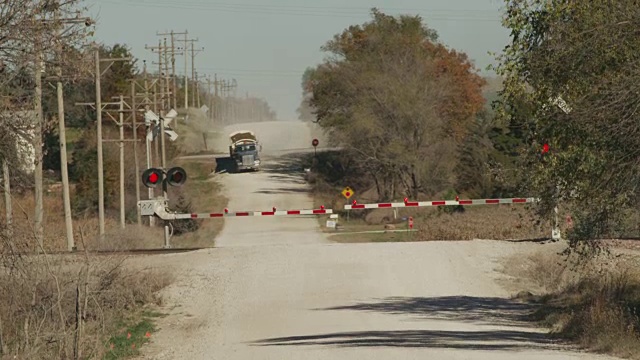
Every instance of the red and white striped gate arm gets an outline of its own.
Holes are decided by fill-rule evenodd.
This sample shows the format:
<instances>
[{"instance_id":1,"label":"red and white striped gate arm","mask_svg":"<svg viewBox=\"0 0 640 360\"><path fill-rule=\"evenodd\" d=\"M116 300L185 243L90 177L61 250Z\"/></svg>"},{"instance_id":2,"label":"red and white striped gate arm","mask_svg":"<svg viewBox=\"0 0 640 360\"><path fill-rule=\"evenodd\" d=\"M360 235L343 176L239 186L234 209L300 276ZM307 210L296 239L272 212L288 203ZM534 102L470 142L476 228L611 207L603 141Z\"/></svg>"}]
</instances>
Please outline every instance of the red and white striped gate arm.
<instances>
[{"instance_id":1,"label":"red and white striped gate arm","mask_svg":"<svg viewBox=\"0 0 640 360\"><path fill-rule=\"evenodd\" d=\"M459 200L426 201L413 202L406 199L401 203L381 203L359 204L354 200L352 205L345 205L345 210L369 209L386 208L424 207L450 206L465 205L481 205L504 204L519 204L536 202L539 200L535 198L504 198L500 199L481 199Z\"/></svg>"},{"instance_id":2,"label":"red and white striped gate arm","mask_svg":"<svg viewBox=\"0 0 640 360\"><path fill-rule=\"evenodd\" d=\"M233 212L226 210L222 213L203 213L181 214L173 214L175 220L184 219L200 219L213 218L236 217L247 217L270 216L284 216L307 215L318 215L331 214L333 213L332 209L325 209L323 206L319 209L297 210L287 210L279 211L274 208L270 211L255 211Z\"/></svg>"}]
</instances>

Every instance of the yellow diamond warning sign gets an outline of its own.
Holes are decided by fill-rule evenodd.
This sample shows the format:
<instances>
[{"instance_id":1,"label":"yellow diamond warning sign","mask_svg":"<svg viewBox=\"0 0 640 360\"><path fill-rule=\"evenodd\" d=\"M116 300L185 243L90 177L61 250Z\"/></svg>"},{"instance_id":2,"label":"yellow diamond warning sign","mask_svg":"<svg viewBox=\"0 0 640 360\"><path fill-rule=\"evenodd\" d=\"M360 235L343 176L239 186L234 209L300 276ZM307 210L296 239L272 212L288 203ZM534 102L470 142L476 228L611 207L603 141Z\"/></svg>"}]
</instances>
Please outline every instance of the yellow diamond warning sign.
<instances>
[{"instance_id":1,"label":"yellow diamond warning sign","mask_svg":"<svg viewBox=\"0 0 640 360\"><path fill-rule=\"evenodd\" d=\"M343 189L342 194L346 199L350 199L354 194L354 191L348 186Z\"/></svg>"}]
</instances>

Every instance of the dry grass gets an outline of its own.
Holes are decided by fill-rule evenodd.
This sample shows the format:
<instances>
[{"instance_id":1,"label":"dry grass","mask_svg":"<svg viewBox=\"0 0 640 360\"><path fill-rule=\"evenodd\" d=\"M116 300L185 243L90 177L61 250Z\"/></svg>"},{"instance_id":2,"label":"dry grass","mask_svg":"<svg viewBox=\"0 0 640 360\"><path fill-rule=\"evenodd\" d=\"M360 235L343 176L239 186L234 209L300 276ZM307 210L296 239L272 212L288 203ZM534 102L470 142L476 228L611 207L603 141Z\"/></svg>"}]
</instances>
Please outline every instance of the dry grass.
<instances>
[{"instance_id":1,"label":"dry grass","mask_svg":"<svg viewBox=\"0 0 640 360\"><path fill-rule=\"evenodd\" d=\"M481 239L504 240L516 240L549 238L551 234L551 223L537 225L528 212L522 205L489 205L487 206L466 207L464 213L457 213L449 214L439 210L433 209L417 213L414 218L414 224L419 231L416 238L423 241L432 240L466 240Z\"/></svg>"},{"instance_id":2,"label":"dry grass","mask_svg":"<svg viewBox=\"0 0 640 360\"><path fill-rule=\"evenodd\" d=\"M138 226L131 212L134 197L133 188L128 186L126 195L128 208L126 229L121 229L118 220L118 212L108 206L106 214L106 236L99 241L97 216L78 217L74 219L74 232L76 245L80 251L73 255L46 255L66 249L64 214L60 189L45 190L44 203L44 247L40 250L35 240L33 223L34 205L33 194L13 195L14 220L12 237L2 227L4 222L0 221L0 283L0 311L0 358L8 357L17 359L86 358L100 358L113 359L135 354L153 330L152 308L162 302L157 293L174 279L163 269L142 269L124 265L126 257L91 254L95 250L121 250L159 248L163 245L163 227ZM181 195L192 204L194 210L216 210L226 207L226 200L221 194L221 186L209 175L216 164L183 163L189 174L189 180L183 188L169 190L172 200ZM213 246L213 239L223 226L223 221L202 222L199 231L171 238L173 247L196 247ZM2 206L0 217L6 217ZM34 255L38 248L43 255Z\"/></svg>"},{"instance_id":3,"label":"dry grass","mask_svg":"<svg viewBox=\"0 0 640 360\"><path fill-rule=\"evenodd\" d=\"M486 206L468 206L463 213L446 213L443 208L399 209L395 215L393 210L388 209L370 210L354 210L349 213L347 222L347 212L339 210L341 230L345 232L350 232L374 230L383 230L387 228L404 229L408 228L407 219L413 217L416 234L411 237L393 237L394 241L470 240L479 239L506 240L524 240L543 239L551 237L551 223L537 224L523 205L488 205ZM326 198L319 196L315 199L316 207L327 203ZM319 219L324 224L325 218Z\"/></svg>"},{"instance_id":4,"label":"dry grass","mask_svg":"<svg viewBox=\"0 0 640 360\"><path fill-rule=\"evenodd\" d=\"M0 318L0 349L2 354L17 359L40 359L103 358L113 351L108 345L108 339L117 334L126 320L136 319L147 306L160 305L161 300L156 293L172 281L171 275L165 271L144 269L133 272L122 264L126 258L117 256L95 256L88 252L67 256L35 255L17 255L34 246L35 240L32 233L16 233L12 238L1 236L0 269Z\"/></svg>"},{"instance_id":5,"label":"dry grass","mask_svg":"<svg viewBox=\"0 0 640 360\"><path fill-rule=\"evenodd\" d=\"M574 256L567 257L547 251L542 251L523 259L521 255L506 262L505 271L516 278L521 289L525 288L536 295L528 299L539 304L540 308L530 318L550 327L556 336L576 342L588 350L607 353L627 358L640 359L640 320L638 313L640 302L640 273L637 254L604 255L578 263L572 260L579 260Z\"/></svg>"}]
</instances>

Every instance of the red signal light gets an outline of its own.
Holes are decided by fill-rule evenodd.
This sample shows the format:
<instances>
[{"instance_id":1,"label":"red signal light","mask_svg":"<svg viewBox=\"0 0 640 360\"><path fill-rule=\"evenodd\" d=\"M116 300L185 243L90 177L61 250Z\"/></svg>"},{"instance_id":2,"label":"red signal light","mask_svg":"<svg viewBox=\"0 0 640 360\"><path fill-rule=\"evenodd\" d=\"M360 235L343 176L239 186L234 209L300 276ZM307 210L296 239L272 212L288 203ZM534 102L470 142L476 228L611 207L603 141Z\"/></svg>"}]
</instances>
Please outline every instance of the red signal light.
<instances>
[{"instance_id":1,"label":"red signal light","mask_svg":"<svg viewBox=\"0 0 640 360\"><path fill-rule=\"evenodd\" d=\"M546 142L543 146L542 151L543 154L548 153L550 149L549 145Z\"/></svg>"},{"instance_id":2,"label":"red signal light","mask_svg":"<svg viewBox=\"0 0 640 360\"><path fill-rule=\"evenodd\" d=\"M161 182L163 173L161 169L159 169L151 168L144 171L142 175L142 179L143 183L146 187L153 188L155 187Z\"/></svg>"},{"instance_id":3,"label":"red signal light","mask_svg":"<svg viewBox=\"0 0 640 360\"><path fill-rule=\"evenodd\" d=\"M159 178L158 174L154 172L149 175L148 180L150 183L155 184L158 182Z\"/></svg>"}]
</instances>

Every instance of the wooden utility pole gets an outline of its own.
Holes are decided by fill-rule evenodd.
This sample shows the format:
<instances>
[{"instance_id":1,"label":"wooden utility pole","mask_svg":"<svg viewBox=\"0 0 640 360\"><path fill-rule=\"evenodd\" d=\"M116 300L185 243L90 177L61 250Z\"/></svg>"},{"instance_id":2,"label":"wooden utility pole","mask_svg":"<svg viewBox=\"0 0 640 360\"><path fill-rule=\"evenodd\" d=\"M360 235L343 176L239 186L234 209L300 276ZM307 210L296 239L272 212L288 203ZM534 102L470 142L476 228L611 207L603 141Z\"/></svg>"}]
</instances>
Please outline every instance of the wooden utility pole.
<instances>
[{"instance_id":1,"label":"wooden utility pole","mask_svg":"<svg viewBox=\"0 0 640 360\"><path fill-rule=\"evenodd\" d=\"M184 35L186 42L188 33L186 30L183 32L175 32L172 30L169 32L161 33L157 33L158 36L163 36L170 35L170 46L172 73L172 91L173 105L176 109L178 108L177 101L177 88L176 65L176 60L175 55L179 55L183 54L185 57L185 110L188 106L187 99L188 88L187 79L187 60L188 58L186 50L177 53L175 43L177 41L175 37L177 35Z\"/></svg>"},{"instance_id":2,"label":"wooden utility pole","mask_svg":"<svg viewBox=\"0 0 640 360\"><path fill-rule=\"evenodd\" d=\"M187 39L185 34L185 39L181 41L185 43L184 47L185 57L188 52L191 51L191 82L193 83L195 79L195 56L200 52L204 50L204 47L197 49L195 47L195 42L200 41L197 39ZM196 102L195 97L195 88L192 88L192 97L191 106L195 106ZM185 63L185 77L187 77L186 72L187 68ZM186 88L188 88L188 81L185 80ZM188 97L186 94L185 97L188 103ZM190 45L190 50L189 49L189 43Z\"/></svg>"},{"instance_id":3,"label":"wooden utility pole","mask_svg":"<svg viewBox=\"0 0 640 360\"><path fill-rule=\"evenodd\" d=\"M10 239L13 235L13 215L12 208L11 187L9 163L5 155L2 160L2 164L3 172L2 171L4 185L3 186L5 201L5 210L7 233L7 235Z\"/></svg>"},{"instance_id":4,"label":"wooden utility pole","mask_svg":"<svg viewBox=\"0 0 640 360\"><path fill-rule=\"evenodd\" d=\"M164 77L165 83L165 88L164 86L165 92L166 102L167 106L166 109L172 109L172 93L173 91L170 86L169 66L168 55L168 51L167 40L168 39L164 38L163 51L163 62L164 66L163 71L165 75Z\"/></svg>"},{"instance_id":5,"label":"wooden utility pole","mask_svg":"<svg viewBox=\"0 0 640 360\"><path fill-rule=\"evenodd\" d=\"M145 138L146 146L146 168L148 169L152 167L151 142ZM145 99L149 102L149 89L150 89L148 81L146 61L144 64L144 85ZM148 199L154 199L154 188L148 188ZM149 216L149 223L152 228L155 224L155 220L154 216ZM154 110L157 106L156 101L156 96L154 91L154 99L153 104ZM152 129L145 121L146 129L146 134ZM146 105L147 109L149 108L148 102ZM155 82L153 82L153 86L155 87Z\"/></svg>"},{"instance_id":6,"label":"wooden utility pole","mask_svg":"<svg viewBox=\"0 0 640 360\"><path fill-rule=\"evenodd\" d=\"M188 74L189 52L189 47L188 45L190 41L198 41L196 40L188 40L188 31L185 30L183 33L174 33L174 35L180 34L185 36L183 39L176 39L176 41L183 42L185 46L180 46L175 49L180 50L180 52L175 54L184 55L184 81L183 85L184 95L184 107L187 111L189 104L188 100L189 98L189 78Z\"/></svg>"},{"instance_id":7,"label":"wooden utility pole","mask_svg":"<svg viewBox=\"0 0 640 360\"><path fill-rule=\"evenodd\" d=\"M101 76L117 61L131 61L133 58L100 58L100 48L96 47L94 56L95 66L95 85L96 101L93 103L75 103L78 105L90 106L96 110L97 147L98 169L98 177L99 229L99 236L102 240L105 232L104 197L104 177L103 154L102 116L103 109L103 104L101 98ZM100 64L103 62L110 62L109 66L102 70Z\"/></svg>"},{"instance_id":8,"label":"wooden utility pole","mask_svg":"<svg viewBox=\"0 0 640 360\"><path fill-rule=\"evenodd\" d=\"M188 110L188 87L189 89L188 82L188 54L187 50L188 32L186 31L185 30L184 39L185 46L183 50L184 56L184 90L185 94L184 103L185 111Z\"/></svg>"},{"instance_id":9,"label":"wooden utility pole","mask_svg":"<svg viewBox=\"0 0 640 360\"><path fill-rule=\"evenodd\" d=\"M66 143L66 130L64 109L63 86L62 82L59 78L57 82L58 122L59 120L59 135L61 166L61 171L63 190L63 203L67 242L67 251L74 251L76 247L75 247L70 199L70 188L68 170L68 165ZM57 76L61 77L62 75L61 71L59 71Z\"/></svg>"},{"instance_id":10,"label":"wooden utility pole","mask_svg":"<svg viewBox=\"0 0 640 360\"><path fill-rule=\"evenodd\" d=\"M198 77L198 72L196 72L195 75L195 84L196 90L197 106L195 106L199 109L201 107L200 100L200 83Z\"/></svg>"},{"instance_id":11,"label":"wooden utility pole","mask_svg":"<svg viewBox=\"0 0 640 360\"><path fill-rule=\"evenodd\" d=\"M118 100L117 102L101 102L102 109L109 118L111 118L119 129L119 139L102 139L102 142L117 142L119 145L119 154L120 160L119 164L120 182L119 186L120 204L120 225L123 230L126 226L125 190L125 171L124 148L125 142L137 142L137 137L132 140L124 138L124 125L125 127L124 116L124 112L133 112L130 106L124 100L124 95L120 95L114 98ZM105 109L109 106L118 106L118 109ZM111 112L118 112L118 117L116 118ZM94 106L94 103L81 104L84 105Z\"/></svg>"},{"instance_id":12,"label":"wooden utility pole","mask_svg":"<svg viewBox=\"0 0 640 360\"><path fill-rule=\"evenodd\" d=\"M177 90L176 86L175 69L176 71L175 64L175 41L173 31L171 33L171 62L172 72L171 76L172 82L171 92L172 92L173 105L176 109L177 107Z\"/></svg>"},{"instance_id":13,"label":"wooden utility pole","mask_svg":"<svg viewBox=\"0 0 640 360\"><path fill-rule=\"evenodd\" d=\"M125 201L125 177L124 154L124 100L123 95L119 95L119 121L118 125L119 129L119 137L120 141L119 144L120 166L120 218L121 228L124 229L125 227L126 216Z\"/></svg>"},{"instance_id":14,"label":"wooden utility pole","mask_svg":"<svg viewBox=\"0 0 640 360\"><path fill-rule=\"evenodd\" d=\"M194 86L192 90L192 104L195 108L196 103L195 102L196 91L196 87L195 64L195 45L193 41L191 44L191 53L192 69L191 67L192 75L192 83Z\"/></svg>"},{"instance_id":15,"label":"wooden utility pole","mask_svg":"<svg viewBox=\"0 0 640 360\"><path fill-rule=\"evenodd\" d=\"M213 115L213 101L212 86L211 79L210 75L207 75L207 87L208 95L209 119L210 119L212 123L214 118Z\"/></svg>"},{"instance_id":16,"label":"wooden utility pole","mask_svg":"<svg viewBox=\"0 0 640 360\"><path fill-rule=\"evenodd\" d=\"M132 118L133 138L134 142L133 149L134 153L135 173L135 182L136 204L138 204L141 199L140 188L140 183L136 180L140 178L140 171L138 154L138 150L137 125L137 114L136 89L136 85L135 80L131 82L131 96ZM136 206L137 212L137 224L142 225L140 208Z\"/></svg>"},{"instance_id":17,"label":"wooden utility pole","mask_svg":"<svg viewBox=\"0 0 640 360\"><path fill-rule=\"evenodd\" d=\"M102 113L101 90L101 80L100 55L99 48L96 48L95 53L95 87L96 99L95 106L96 110L97 142L98 187L99 215L99 236L102 238L105 232L104 196L103 150L102 147Z\"/></svg>"},{"instance_id":18,"label":"wooden utility pole","mask_svg":"<svg viewBox=\"0 0 640 360\"><path fill-rule=\"evenodd\" d=\"M214 89L215 109L214 118L215 120L220 122L220 125L224 125L221 119L221 115L220 110L221 104L218 93L218 83L217 74L214 74Z\"/></svg>"},{"instance_id":19,"label":"wooden utility pole","mask_svg":"<svg viewBox=\"0 0 640 360\"><path fill-rule=\"evenodd\" d=\"M34 175L35 185L35 212L34 220L36 241L39 247L38 251L42 249L44 245L43 214L44 211L43 206L43 148L42 135L43 118L42 97L42 89L43 55L39 44L37 44L37 50L35 60L35 96L34 100L35 114L35 131L33 144L35 152L35 159L34 163L35 167Z\"/></svg>"},{"instance_id":20,"label":"wooden utility pole","mask_svg":"<svg viewBox=\"0 0 640 360\"><path fill-rule=\"evenodd\" d=\"M63 86L62 81L62 68L59 64L56 69L57 75L57 95L58 111L59 133L60 158L61 162L61 173L63 192L63 202L65 223L67 243L67 250L71 252L76 249L74 238L70 199L70 188L68 172L68 166L66 140L66 130L64 104ZM62 50L61 42L57 41L57 51L60 64L62 61ZM60 31L58 28L56 36L60 37ZM58 16L58 12L56 12L56 19Z\"/></svg>"},{"instance_id":21,"label":"wooden utility pole","mask_svg":"<svg viewBox=\"0 0 640 360\"><path fill-rule=\"evenodd\" d=\"M143 70L144 74L144 98L143 102L145 106L146 110L148 110L150 101L149 94L150 89L147 74L147 70L146 61L145 61ZM151 146L151 141L145 138L146 150L146 168L148 169L152 167ZM154 192L153 188L148 188L148 199L154 199ZM154 216L149 216L149 224L151 228L155 225L155 220ZM150 133L151 127L145 122L146 129L146 133ZM153 105L154 109L156 108L155 93L154 94L154 98ZM153 86L155 86L155 82L153 82Z\"/></svg>"}]
</instances>

